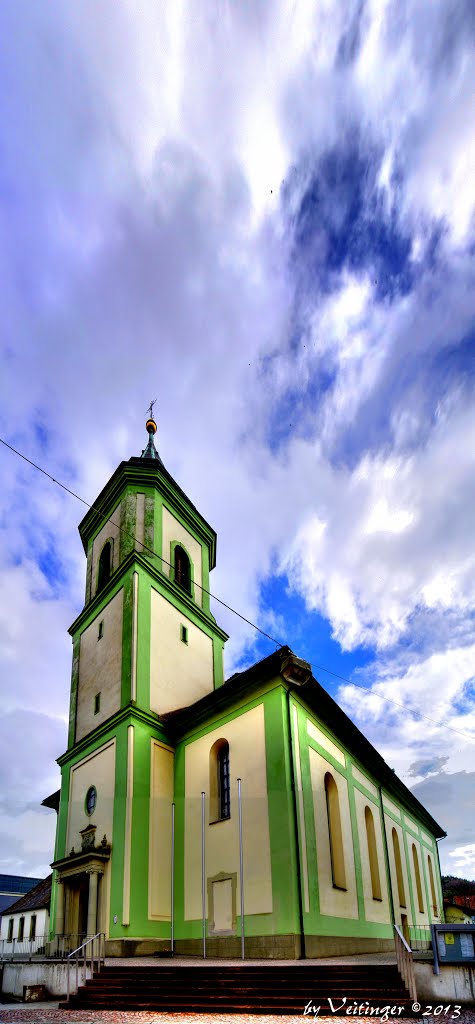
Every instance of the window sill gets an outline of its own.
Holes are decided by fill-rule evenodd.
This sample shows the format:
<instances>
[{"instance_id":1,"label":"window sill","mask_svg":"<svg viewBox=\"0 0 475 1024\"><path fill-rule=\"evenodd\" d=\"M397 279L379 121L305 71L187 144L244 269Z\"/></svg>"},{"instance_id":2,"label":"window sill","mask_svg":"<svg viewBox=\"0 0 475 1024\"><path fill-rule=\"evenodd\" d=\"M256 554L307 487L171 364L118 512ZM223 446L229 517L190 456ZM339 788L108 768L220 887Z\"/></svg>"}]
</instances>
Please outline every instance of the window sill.
<instances>
[{"instance_id":1,"label":"window sill","mask_svg":"<svg viewBox=\"0 0 475 1024\"><path fill-rule=\"evenodd\" d=\"M339 891L346 892L348 891L347 887L336 885L338 884L333 883L333 888Z\"/></svg>"},{"instance_id":2,"label":"window sill","mask_svg":"<svg viewBox=\"0 0 475 1024\"><path fill-rule=\"evenodd\" d=\"M373 896L372 898L374 902L378 902L381 903L383 902L383 898L381 897L377 897Z\"/></svg>"},{"instance_id":3,"label":"window sill","mask_svg":"<svg viewBox=\"0 0 475 1024\"><path fill-rule=\"evenodd\" d=\"M209 821L209 825L220 823L225 821L229 821L232 815L228 815L228 816L216 819Z\"/></svg>"}]
</instances>

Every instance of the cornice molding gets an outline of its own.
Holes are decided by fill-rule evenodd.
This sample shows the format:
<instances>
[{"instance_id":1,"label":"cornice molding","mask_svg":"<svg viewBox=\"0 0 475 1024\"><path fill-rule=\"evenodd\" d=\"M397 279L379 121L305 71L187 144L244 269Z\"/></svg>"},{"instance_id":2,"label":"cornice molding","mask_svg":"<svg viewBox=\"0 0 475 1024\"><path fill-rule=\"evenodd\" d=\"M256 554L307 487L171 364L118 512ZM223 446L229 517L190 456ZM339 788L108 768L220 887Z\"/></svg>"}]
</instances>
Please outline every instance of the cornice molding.
<instances>
[{"instance_id":1,"label":"cornice molding","mask_svg":"<svg viewBox=\"0 0 475 1024\"><path fill-rule=\"evenodd\" d=\"M111 516L115 507L120 501L127 486L142 488L147 486L159 491L208 547L210 555L210 569L214 568L216 561L216 533L184 493L165 468L151 460L143 461L137 458L136 462L130 461L120 463L94 503L94 507L87 512L78 527L84 550L86 555L89 541Z\"/></svg>"},{"instance_id":2,"label":"cornice molding","mask_svg":"<svg viewBox=\"0 0 475 1024\"><path fill-rule=\"evenodd\" d=\"M141 566L151 577L154 583L158 584L164 593L173 597L175 605L177 598L186 610L194 615L224 641L228 640L228 634L218 626L211 613L207 613L189 597L183 589L153 564L149 558L137 550L132 550L113 573L105 587L88 602L69 628L68 632L72 637L79 630L90 617L94 619L98 611L114 596L118 584L122 583L129 570L136 565ZM109 598L105 602L104 598Z\"/></svg>"},{"instance_id":3,"label":"cornice molding","mask_svg":"<svg viewBox=\"0 0 475 1024\"><path fill-rule=\"evenodd\" d=\"M148 712L137 706L134 702L130 702L67 750L57 759L57 764L61 767L70 761L94 749L116 728L124 723L133 724L135 720L141 722L160 733L155 738L164 740L170 746L175 746L164 724L157 714L153 712Z\"/></svg>"}]
</instances>

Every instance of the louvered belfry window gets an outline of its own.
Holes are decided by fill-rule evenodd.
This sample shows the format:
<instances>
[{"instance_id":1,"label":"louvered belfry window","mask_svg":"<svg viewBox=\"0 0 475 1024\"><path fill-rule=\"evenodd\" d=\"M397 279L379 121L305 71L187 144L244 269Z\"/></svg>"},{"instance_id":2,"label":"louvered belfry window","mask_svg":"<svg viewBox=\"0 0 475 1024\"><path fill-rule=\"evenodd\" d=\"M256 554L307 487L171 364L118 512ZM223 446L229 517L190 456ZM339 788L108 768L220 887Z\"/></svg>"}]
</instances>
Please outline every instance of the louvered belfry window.
<instances>
[{"instance_id":1,"label":"louvered belfry window","mask_svg":"<svg viewBox=\"0 0 475 1024\"><path fill-rule=\"evenodd\" d=\"M174 578L176 583L184 589L187 593L191 593L191 569L190 560L184 549L179 545L175 546L174 561Z\"/></svg>"},{"instance_id":2,"label":"louvered belfry window","mask_svg":"<svg viewBox=\"0 0 475 1024\"><path fill-rule=\"evenodd\" d=\"M105 586L111 576L112 564L112 546L109 540L104 546L101 552L99 563L97 589L97 593Z\"/></svg>"}]
</instances>

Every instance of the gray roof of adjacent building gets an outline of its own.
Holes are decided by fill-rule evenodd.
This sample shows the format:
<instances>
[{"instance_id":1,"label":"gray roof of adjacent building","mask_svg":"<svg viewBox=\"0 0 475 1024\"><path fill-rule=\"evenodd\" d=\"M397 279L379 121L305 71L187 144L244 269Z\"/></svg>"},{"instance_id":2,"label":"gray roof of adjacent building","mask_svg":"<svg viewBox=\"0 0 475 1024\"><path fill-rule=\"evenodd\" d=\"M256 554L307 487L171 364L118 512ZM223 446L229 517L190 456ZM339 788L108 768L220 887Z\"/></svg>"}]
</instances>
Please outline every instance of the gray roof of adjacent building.
<instances>
[{"instance_id":1,"label":"gray roof of adjacent building","mask_svg":"<svg viewBox=\"0 0 475 1024\"><path fill-rule=\"evenodd\" d=\"M39 880L37 885L18 899L3 912L9 915L25 911L49 908L51 899L52 877L51 873L47 878Z\"/></svg>"},{"instance_id":2,"label":"gray roof of adjacent building","mask_svg":"<svg viewBox=\"0 0 475 1024\"><path fill-rule=\"evenodd\" d=\"M0 914L5 911L22 896L27 893L42 881L42 879L16 875L4 874L0 874Z\"/></svg>"}]
</instances>

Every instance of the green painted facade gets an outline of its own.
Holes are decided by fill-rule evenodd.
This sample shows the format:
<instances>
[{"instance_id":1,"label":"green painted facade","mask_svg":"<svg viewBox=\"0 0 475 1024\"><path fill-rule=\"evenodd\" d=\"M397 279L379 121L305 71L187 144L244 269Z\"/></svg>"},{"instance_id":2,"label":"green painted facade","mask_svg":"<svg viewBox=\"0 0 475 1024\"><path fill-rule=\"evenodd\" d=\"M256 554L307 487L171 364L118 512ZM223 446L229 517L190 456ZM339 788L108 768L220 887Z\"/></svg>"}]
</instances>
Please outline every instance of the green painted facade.
<instances>
[{"instance_id":1,"label":"green painted facade","mask_svg":"<svg viewBox=\"0 0 475 1024\"><path fill-rule=\"evenodd\" d=\"M208 954L239 955L241 930L235 780L243 777L244 930L247 956L302 957L392 947L394 922L402 923L391 853L391 828L400 830L408 898L407 927L410 938L424 938L434 916L426 853L431 856L438 913L442 904L436 840L443 832L310 674L310 668L286 647L224 683L223 650L227 637L210 613L209 576L216 560L216 535L158 459L134 458L119 466L79 527L87 560L85 606L71 628L73 651L68 748L59 759L62 781L55 852L51 933L79 931L87 906L87 924L106 932L109 953L144 952L171 946L171 913L150 914L150 886L158 885L163 902L171 884L171 860L151 863L151 812L159 807L158 850L170 845L172 801L175 809L173 932L176 952L202 952L201 881L196 849L201 849L195 774L200 775L207 802L210 798L210 751L217 736L228 743L232 794L230 819L211 823L205 817L205 848L217 870L205 879L213 896L214 931L208 896L206 928ZM212 649L208 680L192 704L181 696L189 692L178 667L173 679L173 708L158 713L151 706L151 651L154 628L152 594L204 637L202 650ZM329 817L314 810L318 802L312 779L311 758L336 780L341 807L349 807L344 823L354 868L348 874L353 912L340 914L329 876ZM89 643L89 664L95 665L91 635L121 593L120 637L104 632L100 656L111 646L111 665L120 662L120 683L114 697L116 710L101 721L93 715L90 693L105 693L112 684L107 669L82 677L81 652ZM380 844L379 863L382 897L373 915L368 885L368 848L362 836L362 805L371 809ZM113 777L97 784L97 805L89 819L76 811L86 798L86 779L93 778L105 746L113 741ZM174 755L173 784L171 792L152 792L152 742ZM191 593L173 579L175 549L179 543L191 561ZM97 593L99 555L110 538L113 570L105 586ZM412 843L418 848L425 914L417 914L412 861ZM173 666L173 649L182 655L175 638L158 635L158 662ZM113 794L111 825L102 846L101 785ZM91 870L102 879L97 912L86 899ZM251 755L266 782L258 792L246 766ZM176 524L176 536L164 547L164 508ZM97 837L92 846L80 834L89 823L97 826ZM203 670L190 662L190 679ZM199 544L200 566L192 563Z\"/></svg>"}]
</instances>

